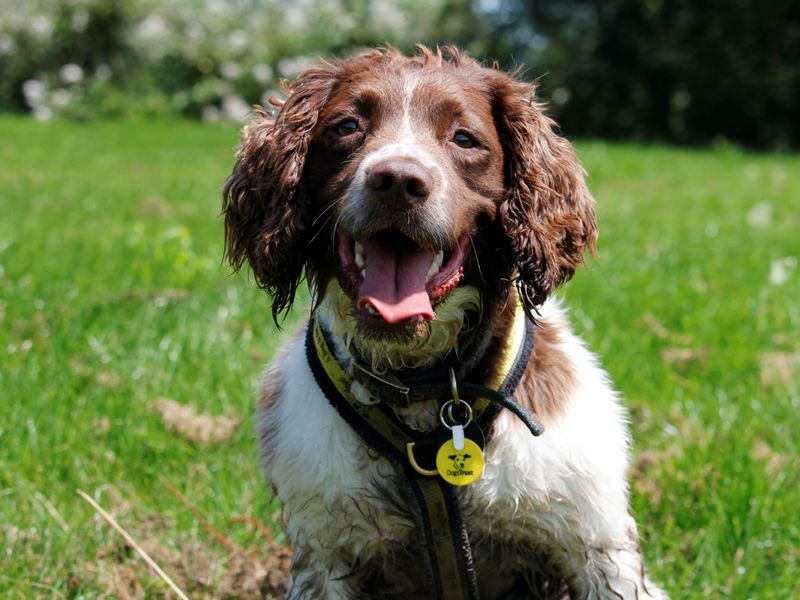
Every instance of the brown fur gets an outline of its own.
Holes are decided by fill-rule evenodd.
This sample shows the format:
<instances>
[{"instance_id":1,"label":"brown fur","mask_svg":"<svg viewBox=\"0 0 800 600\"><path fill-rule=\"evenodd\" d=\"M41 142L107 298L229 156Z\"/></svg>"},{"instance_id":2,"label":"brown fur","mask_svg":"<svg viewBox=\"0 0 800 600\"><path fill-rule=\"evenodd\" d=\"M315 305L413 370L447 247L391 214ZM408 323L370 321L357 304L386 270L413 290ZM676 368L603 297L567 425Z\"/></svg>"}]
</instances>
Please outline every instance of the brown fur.
<instances>
[{"instance_id":1,"label":"brown fur","mask_svg":"<svg viewBox=\"0 0 800 600\"><path fill-rule=\"evenodd\" d=\"M225 185L223 208L226 224L226 256L237 270L247 259L260 286L272 295L274 317L290 307L304 272L319 291L334 273L330 266L332 228L337 219L322 212L335 209L342 186L346 185L351 150L341 149L343 156L330 156L323 148L326 120L355 84L365 85L372 80L377 94L390 73L424 71L437 75L432 93L460 93L474 108L487 101L492 110L482 118L496 129L502 147L490 148L495 156L503 155L502 198L488 165L479 164L463 175L466 193L493 200L497 214L486 213L486 227L475 233L474 243L483 272L479 276L504 297L511 279L515 279L526 307L531 312L582 263L585 249L593 251L596 238L593 202L571 144L554 132L554 122L544 115L534 98L535 87L495 68L484 67L455 48L433 51L421 46L418 56L406 57L394 50L370 50L343 61L334 61L304 72L287 89L287 100L272 117L263 109L256 109L255 120L244 130L235 169ZM467 229L477 217L472 208L463 213L465 222L454 224L454 229ZM492 259L480 262L481 253ZM459 195L452 201L465 202ZM315 168L305 170L310 161Z\"/></svg>"},{"instance_id":2,"label":"brown fur","mask_svg":"<svg viewBox=\"0 0 800 600\"><path fill-rule=\"evenodd\" d=\"M258 282L273 298L273 316L277 319L278 314L291 306L305 265L311 226L309 200L301 185L307 152L321 110L335 81L333 73L324 68L307 70L288 90L288 98L274 119L263 109L256 109L256 120L243 130L242 143L234 170L224 186L225 241L227 258L237 270L245 260L249 262Z\"/></svg>"},{"instance_id":3,"label":"brown fur","mask_svg":"<svg viewBox=\"0 0 800 600\"><path fill-rule=\"evenodd\" d=\"M572 362L566 352L558 346L562 342L558 328L548 323L540 323L536 330L533 354L515 395L515 399L530 412L537 415L546 423L557 416L565 408L564 402L571 397L577 384L577 375L572 368Z\"/></svg>"}]
</instances>

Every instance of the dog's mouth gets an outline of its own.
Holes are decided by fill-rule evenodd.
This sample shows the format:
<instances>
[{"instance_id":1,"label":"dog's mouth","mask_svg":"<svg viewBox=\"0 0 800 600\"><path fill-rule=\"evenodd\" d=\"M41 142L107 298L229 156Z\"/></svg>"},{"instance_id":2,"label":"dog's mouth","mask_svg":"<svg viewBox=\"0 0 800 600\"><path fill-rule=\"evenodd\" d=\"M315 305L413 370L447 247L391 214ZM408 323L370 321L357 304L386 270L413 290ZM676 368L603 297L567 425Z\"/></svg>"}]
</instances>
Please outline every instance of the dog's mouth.
<instances>
[{"instance_id":1,"label":"dog's mouth","mask_svg":"<svg viewBox=\"0 0 800 600\"><path fill-rule=\"evenodd\" d=\"M364 239L355 239L341 232L337 233L337 251L340 281L344 289L353 299L357 316L365 320L393 326L414 324L435 319L434 305L448 295L463 277L463 265L469 243L469 236L463 235L451 249L436 249L424 247L395 229L387 229Z\"/></svg>"}]
</instances>

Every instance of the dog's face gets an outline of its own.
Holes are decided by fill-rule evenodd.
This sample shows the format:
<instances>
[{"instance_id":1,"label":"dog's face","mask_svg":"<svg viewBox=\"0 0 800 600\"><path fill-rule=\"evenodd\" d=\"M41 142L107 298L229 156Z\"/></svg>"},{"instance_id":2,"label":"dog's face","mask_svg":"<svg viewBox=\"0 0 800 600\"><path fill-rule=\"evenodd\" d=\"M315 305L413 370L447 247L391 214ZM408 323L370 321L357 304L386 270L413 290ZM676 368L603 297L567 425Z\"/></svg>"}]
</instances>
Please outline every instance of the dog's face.
<instances>
[{"instance_id":1,"label":"dog's face","mask_svg":"<svg viewBox=\"0 0 800 600\"><path fill-rule=\"evenodd\" d=\"M470 454L462 453L456 453L447 457L452 461L453 468L456 470L462 470L466 467L466 462L471 456Z\"/></svg>"},{"instance_id":2,"label":"dog's face","mask_svg":"<svg viewBox=\"0 0 800 600\"><path fill-rule=\"evenodd\" d=\"M431 324L444 318L443 305L460 292L461 304L479 308L489 298L502 298L514 280L528 309L533 309L560 283L570 276L596 238L593 204L570 144L556 134L533 100L533 87L497 69L486 68L452 49L448 58L424 49L412 59L395 52L371 51L303 73L288 89L288 97L272 117L263 112L245 130L237 164L225 187L226 250L237 269L247 258L261 286L273 295L274 315L290 305L304 270L321 300L332 295L363 338L415 341L431 334Z\"/></svg>"},{"instance_id":3,"label":"dog's face","mask_svg":"<svg viewBox=\"0 0 800 600\"><path fill-rule=\"evenodd\" d=\"M449 294L471 267L471 242L480 222L492 221L503 196L503 154L492 114L490 99L479 84L456 69L414 70L390 64L368 71L356 63L344 69L343 78L349 84L337 86L321 112L319 134L313 139L306 165L308 188L318 213L330 210L329 219L335 220L335 257L338 281L353 303L354 313L362 327L387 331L400 328L418 330L417 324L435 319L435 306Z\"/></svg>"}]
</instances>

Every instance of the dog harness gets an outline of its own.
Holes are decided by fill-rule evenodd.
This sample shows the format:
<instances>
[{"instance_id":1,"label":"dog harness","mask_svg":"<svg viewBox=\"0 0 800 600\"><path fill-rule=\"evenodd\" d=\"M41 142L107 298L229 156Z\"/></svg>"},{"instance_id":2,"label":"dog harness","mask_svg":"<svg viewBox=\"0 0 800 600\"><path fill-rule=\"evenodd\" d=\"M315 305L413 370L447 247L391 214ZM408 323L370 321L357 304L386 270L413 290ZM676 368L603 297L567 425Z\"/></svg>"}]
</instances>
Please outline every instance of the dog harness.
<instances>
[{"instance_id":1,"label":"dog harness","mask_svg":"<svg viewBox=\"0 0 800 600\"><path fill-rule=\"evenodd\" d=\"M370 447L389 460L405 477L409 491L419 510L414 512L424 536L428 574L434 588L432 597L441 600L478 600L477 582L468 535L454 487L469 484L480 476L483 465L482 452L485 436L502 408L510 409L536 437L544 431L540 423L510 397L521 378L532 352L535 326L518 301L511 329L503 338L501 346L485 350L499 353L497 367L484 383L470 383L468 370L463 362L444 368L419 370L388 376L374 374L359 365L351 364L351 372L360 371L358 381L337 359L328 333L317 319L310 320L306 334L306 355L316 382L337 412L362 438ZM398 418L391 406L436 399L440 405L440 425L428 432L414 431ZM363 403L352 392L353 385L364 380L365 374L367 387L377 402Z\"/></svg>"}]
</instances>

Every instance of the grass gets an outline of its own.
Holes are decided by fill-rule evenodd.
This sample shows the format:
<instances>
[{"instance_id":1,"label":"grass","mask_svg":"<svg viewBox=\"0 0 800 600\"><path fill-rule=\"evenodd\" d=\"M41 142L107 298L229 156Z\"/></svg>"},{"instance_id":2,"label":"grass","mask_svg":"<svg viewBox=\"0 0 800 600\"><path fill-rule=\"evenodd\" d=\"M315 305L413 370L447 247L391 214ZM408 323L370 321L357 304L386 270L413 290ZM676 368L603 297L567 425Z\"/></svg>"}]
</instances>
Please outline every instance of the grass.
<instances>
[{"instance_id":1,"label":"grass","mask_svg":"<svg viewBox=\"0 0 800 600\"><path fill-rule=\"evenodd\" d=\"M251 414L258 373L278 342L266 299L245 276L230 277L221 262L220 188L231 166L236 139L235 128L184 123L41 123L5 117L0 118L0 591L3 598L169 595L164 583L148 571L75 491L80 488L104 506L191 596L253 595L253 561L269 554L269 539L256 518L278 531L278 511L259 475ZM595 143L577 144L599 204L600 254L563 291L577 329L601 357L630 407L634 439L633 502L651 572L677 598L794 598L800 594L800 419L800 266L800 156L751 154L728 148L705 151ZM241 418L235 433L210 443L175 429L159 409L165 396L206 415Z\"/></svg>"}]
</instances>

